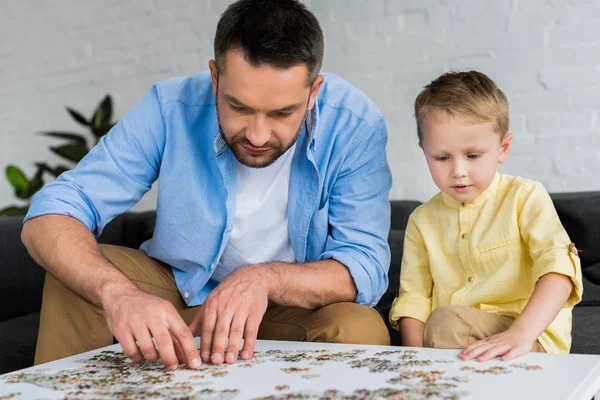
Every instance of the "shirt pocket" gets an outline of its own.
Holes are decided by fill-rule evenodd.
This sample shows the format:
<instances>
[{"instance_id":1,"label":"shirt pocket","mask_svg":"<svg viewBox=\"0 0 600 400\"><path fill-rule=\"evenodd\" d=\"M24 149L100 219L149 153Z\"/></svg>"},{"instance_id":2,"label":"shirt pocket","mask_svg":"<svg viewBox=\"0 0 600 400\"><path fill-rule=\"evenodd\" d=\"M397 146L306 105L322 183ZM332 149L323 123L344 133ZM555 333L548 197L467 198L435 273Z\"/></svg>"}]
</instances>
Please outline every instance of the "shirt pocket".
<instances>
[{"instance_id":1,"label":"shirt pocket","mask_svg":"<svg viewBox=\"0 0 600 400\"><path fill-rule=\"evenodd\" d=\"M488 242L482 243L478 246L478 250L479 254L483 255L487 253L498 251L502 251L503 249L515 244L521 239L517 237L512 238L507 238L499 240L492 242Z\"/></svg>"},{"instance_id":2,"label":"shirt pocket","mask_svg":"<svg viewBox=\"0 0 600 400\"><path fill-rule=\"evenodd\" d=\"M496 238L496 240L482 242L477 247L477 260L480 264L480 268L486 271L493 271L499 268L512 264L512 261L519 260L521 248L519 236L509 236L502 238Z\"/></svg>"}]
</instances>

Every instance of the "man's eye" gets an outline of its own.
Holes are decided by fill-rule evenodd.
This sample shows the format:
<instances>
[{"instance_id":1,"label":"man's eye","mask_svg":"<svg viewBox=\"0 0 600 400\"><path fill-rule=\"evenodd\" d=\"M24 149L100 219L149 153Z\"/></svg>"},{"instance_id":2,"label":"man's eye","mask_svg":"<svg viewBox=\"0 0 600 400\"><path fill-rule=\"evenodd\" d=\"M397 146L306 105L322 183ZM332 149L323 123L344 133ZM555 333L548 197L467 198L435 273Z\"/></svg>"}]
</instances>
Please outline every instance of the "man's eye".
<instances>
[{"instance_id":1,"label":"man's eye","mask_svg":"<svg viewBox=\"0 0 600 400\"><path fill-rule=\"evenodd\" d=\"M274 112L274 117L279 118L286 118L292 115L292 112L276 112L275 114Z\"/></svg>"},{"instance_id":2,"label":"man's eye","mask_svg":"<svg viewBox=\"0 0 600 400\"><path fill-rule=\"evenodd\" d=\"M246 107L233 105L234 104L230 104L230 106L234 111L239 112L248 112L248 109Z\"/></svg>"}]
</instances>

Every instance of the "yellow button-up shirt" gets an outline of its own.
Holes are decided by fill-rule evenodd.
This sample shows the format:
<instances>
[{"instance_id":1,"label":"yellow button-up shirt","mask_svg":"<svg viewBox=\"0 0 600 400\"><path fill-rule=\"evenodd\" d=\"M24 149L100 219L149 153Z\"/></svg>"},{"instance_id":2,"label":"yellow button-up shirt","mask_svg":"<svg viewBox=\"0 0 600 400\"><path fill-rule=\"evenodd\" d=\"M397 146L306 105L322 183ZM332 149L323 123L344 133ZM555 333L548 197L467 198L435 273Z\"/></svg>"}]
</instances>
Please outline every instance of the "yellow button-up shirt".
<instances>
[{"instance_id":1,"label":"yellow button-up shirt","mask_svg":"<svg viewBox=\"0 0 600 400\"><path fill-rule=\"evenodd\" d=\"M570 245L570 240L559 219L550 196L540 183L498 173L492 184L471 202L459 202L444 193L440 193L414 211L410 217L406 228L400 282L399 296L394 300L390 314L390 322L397 330L400 318L409 317L425 322L433 309L448 305L468 305L484 311L515 318L522 312L533 292L537 280L545 274L553 272L563 274L571 278L573 285L572 295L554 320L538 339L548 353L564 353L570 351L572 307L581 300L582 291L581 268L576 249Z\"/></svg>"}]
</instances>

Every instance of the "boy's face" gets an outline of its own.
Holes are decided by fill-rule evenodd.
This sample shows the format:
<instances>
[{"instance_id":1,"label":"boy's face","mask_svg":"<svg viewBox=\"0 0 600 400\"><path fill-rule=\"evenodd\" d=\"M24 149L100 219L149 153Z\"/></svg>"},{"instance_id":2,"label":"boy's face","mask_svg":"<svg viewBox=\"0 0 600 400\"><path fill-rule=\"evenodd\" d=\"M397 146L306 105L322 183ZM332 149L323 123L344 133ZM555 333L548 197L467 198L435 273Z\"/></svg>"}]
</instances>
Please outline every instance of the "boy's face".
<instances>
[{"instance_id":1,"label":"boy's face","mask_svg":"<svg viewBox=\"0 0 600 400\"><path fill-rule=\"evenodd\" d=\"M494 131L492 122L467 124L449 116L437 114L427 117L421 122L422 142L420 146L423 150L433 179L438 188L456 200L461 202L473 200L492 183L496 173L498 164L504 163L509 152L512 134L508 134L501 141L500 134Z\"/></svg>"}]
</instances>

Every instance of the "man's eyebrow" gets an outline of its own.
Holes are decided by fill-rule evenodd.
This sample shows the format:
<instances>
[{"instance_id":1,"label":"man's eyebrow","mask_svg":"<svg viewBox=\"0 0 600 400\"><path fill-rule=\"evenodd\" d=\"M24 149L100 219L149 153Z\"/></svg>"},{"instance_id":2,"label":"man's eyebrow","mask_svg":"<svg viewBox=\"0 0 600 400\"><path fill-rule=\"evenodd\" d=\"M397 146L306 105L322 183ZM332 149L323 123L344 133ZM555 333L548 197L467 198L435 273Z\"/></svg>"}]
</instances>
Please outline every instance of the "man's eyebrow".
<instances>
[{"instance_id":1,"label":"man's eyebrow","mask_svg":"<svg viewBox=\"0 0 600 400\"><path fill-rule=\"evenodd\" d=\"M267 111L271 113L290 112L295 110L302 106L303 103L296 103L298 104L294 104L283 107L279 109ZM248 106L233 96L225 94L226 99L231 103L236 106L243 107L249 110L254 111L253 107Z\"/></svg>"}]
</instances>

